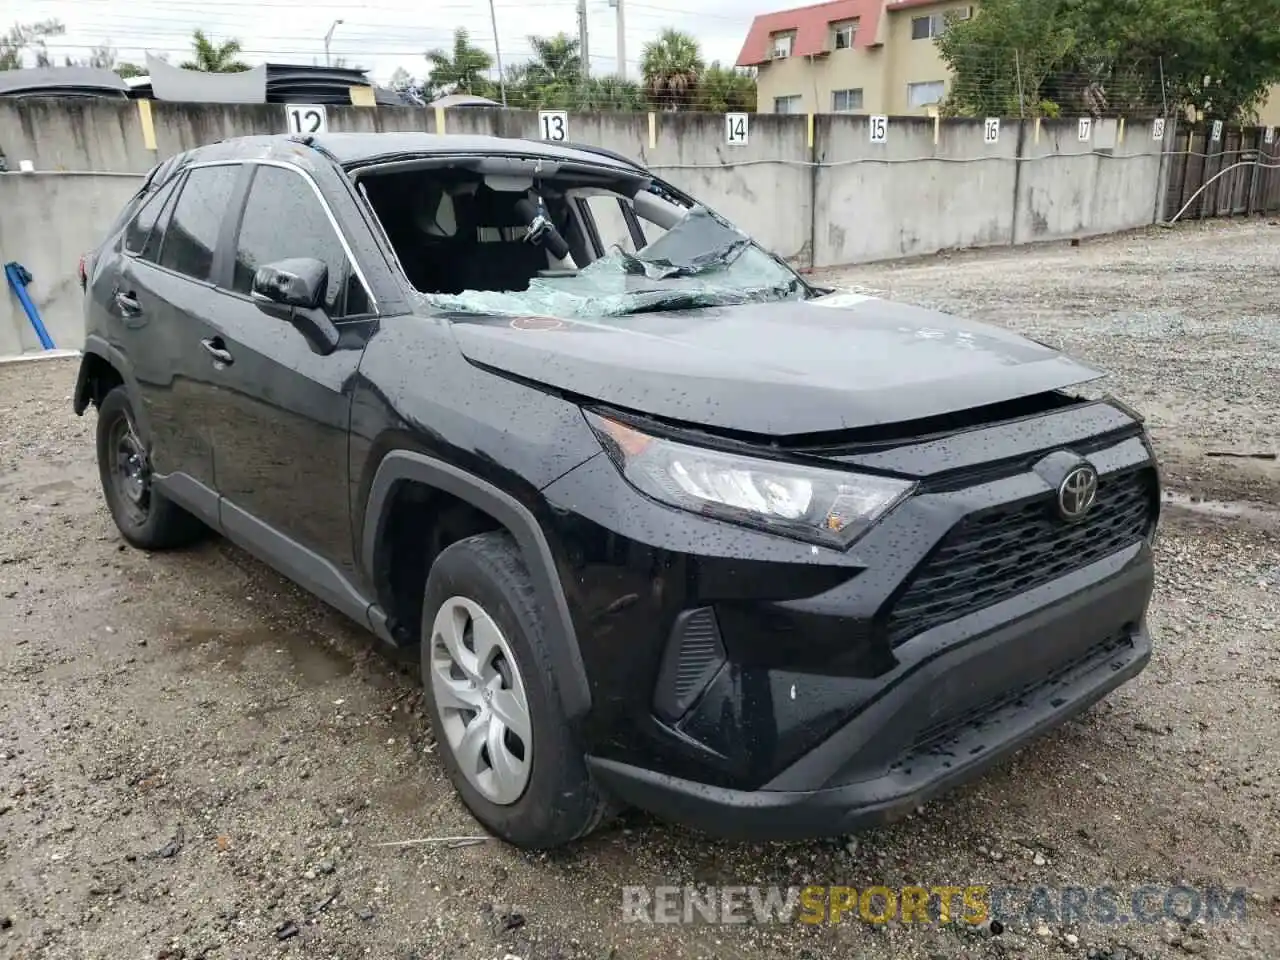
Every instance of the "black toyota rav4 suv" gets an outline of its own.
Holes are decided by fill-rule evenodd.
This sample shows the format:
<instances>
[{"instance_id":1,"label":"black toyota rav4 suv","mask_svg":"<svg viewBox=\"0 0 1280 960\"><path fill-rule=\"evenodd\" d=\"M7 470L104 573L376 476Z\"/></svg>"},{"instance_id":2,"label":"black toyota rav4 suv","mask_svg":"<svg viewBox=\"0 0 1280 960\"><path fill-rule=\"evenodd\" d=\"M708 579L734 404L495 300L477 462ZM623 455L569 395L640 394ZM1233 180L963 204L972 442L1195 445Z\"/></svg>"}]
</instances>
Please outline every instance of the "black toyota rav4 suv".
<instances>
[{"instance_id":1,"label":"black toyota rav4 suv","mask_svg":"<svg viewBox=\"0 0 1280 960\"><path fill-rule=\"evenodd\" d=\"M244 138L202 147L160 163L84 267L87 337L73 405L98 408L97 451L105 499L126 541L149 550L182 545L214 529L398 647L418 647L429 712L444 766L468 808L493 833L523 847L552 847L585 834L612 808L631 804L721 835L775 839L837 834L899 815L1095 702L1145 667L1160 480L1141 418L1119 402L1069 389L1099 375L1036 341L910 306L813 286L718 215L632 161L596 148L510 139L412 134Z\"/></svg>"}]
</instances>

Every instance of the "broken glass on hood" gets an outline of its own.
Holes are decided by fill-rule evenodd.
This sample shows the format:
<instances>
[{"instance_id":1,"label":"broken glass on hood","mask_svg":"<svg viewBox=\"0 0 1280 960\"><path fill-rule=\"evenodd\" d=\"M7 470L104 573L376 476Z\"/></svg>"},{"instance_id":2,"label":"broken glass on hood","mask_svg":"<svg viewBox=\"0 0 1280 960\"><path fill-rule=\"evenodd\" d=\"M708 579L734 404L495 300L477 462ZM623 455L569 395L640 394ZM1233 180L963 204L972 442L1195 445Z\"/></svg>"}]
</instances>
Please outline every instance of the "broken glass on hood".
<instances>
[{"instance_id":1,"label":"broken glass on hood","mask_svg":"<svg viewBox=\"0 0 1280 960\"><path fill-rule=\"evenodd\" d=\"M702 206L692 207L680 222L635 255L617 248L573 275L534 278L525 291L488 291L466 290L458 294L422 294L423 298L437 308L473 313L546 316L564 319L609 317L664 310L687 309L802 297L807 289L794 272L754 244L745 234Z\"/></svg>"}]
</instances>

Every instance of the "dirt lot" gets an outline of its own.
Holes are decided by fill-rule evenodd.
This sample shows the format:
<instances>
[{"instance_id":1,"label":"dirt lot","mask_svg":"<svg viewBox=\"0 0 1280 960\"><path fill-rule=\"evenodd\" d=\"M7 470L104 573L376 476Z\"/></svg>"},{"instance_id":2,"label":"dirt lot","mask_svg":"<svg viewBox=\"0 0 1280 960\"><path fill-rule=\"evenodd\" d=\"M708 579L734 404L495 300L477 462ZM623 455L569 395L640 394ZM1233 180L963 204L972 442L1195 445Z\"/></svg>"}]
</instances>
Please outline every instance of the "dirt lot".
<instances>
[{"instance_id":1,"label":"dirt lot","mask_svg":"<svg viewBox=\"0 0 1280 960\"><path fill-rule=\"evenodd\" d=\"M94 417L70 413L75 360L0 365L0 624L0 956L62 958L379 958L914 957L1280 957L1280 753L1280 476L1274 461L1206 456L1280 451L1280 227L1257 224L1190 227L1062 247L963 255L845 272L838 280L997 322L1066 348L1113 371L1110 387L1149 413L1172 489L1189 497L1274 505L1241 515L1213 506L1168 511L1159 546L1160 579L1152 616L1158 643L1153 665L1133 684L984 778L894 826L844 841L766 846L719 843L630 814L565 854L529 856L497 844L378 846L409 838L474 836L478 829L451 794L424 727L414 669L384 657L365 633L221 540L182 553L148 556L124 547L101 504L91 442ZM1249 888L1245 919L1206 924L1014 922L996 937L956 926L646 925L622 922L622 884L806 884L1114 886L1124 896L1137 885Z\"/></svg>"}]
</instances>

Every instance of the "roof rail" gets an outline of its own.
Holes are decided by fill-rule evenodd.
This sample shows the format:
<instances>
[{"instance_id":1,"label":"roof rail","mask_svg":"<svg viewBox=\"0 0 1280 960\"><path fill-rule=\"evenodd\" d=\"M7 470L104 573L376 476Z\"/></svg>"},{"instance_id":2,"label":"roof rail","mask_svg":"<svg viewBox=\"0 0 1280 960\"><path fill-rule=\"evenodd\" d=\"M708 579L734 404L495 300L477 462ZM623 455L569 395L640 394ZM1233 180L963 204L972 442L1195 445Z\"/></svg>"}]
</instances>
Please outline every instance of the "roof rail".
<instances>
[{"instance_id":1,"label":"roof rail","mask_svg":"<svg viewBox=\"0 0 1280 960\"><path fill-rule=\"evenodd\" d=\"M618 152L600 146L564 141L557 141L555 145L584 152L592 153L610 158L624 163L632 167L648 171L645 166L632 158Z\"/></svg>"}]
</instances>

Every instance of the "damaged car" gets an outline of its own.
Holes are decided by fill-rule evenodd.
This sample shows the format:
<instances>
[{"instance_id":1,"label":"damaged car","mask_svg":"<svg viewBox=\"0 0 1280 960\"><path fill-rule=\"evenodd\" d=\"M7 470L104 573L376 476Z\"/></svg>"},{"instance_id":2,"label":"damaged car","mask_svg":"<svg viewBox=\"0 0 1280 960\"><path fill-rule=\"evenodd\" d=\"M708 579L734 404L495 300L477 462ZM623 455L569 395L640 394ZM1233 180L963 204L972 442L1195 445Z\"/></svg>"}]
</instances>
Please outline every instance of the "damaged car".
<instances>
[{"instance_id":1,"label":"damaged car","mask_svg":"<svg viewBox=\"0 0 1280 960\"><path fill-rule=\"evenodd\" d=\"M1138 675L1152 653L1147 621L1160 502L1160 478L1142 418L1122 402L1083 388L1101 374L1043 344L976 322L811 283L716 212L630 159L597 148L514 139L405 133L241 138L201 147L160 163L84 266L87 337L73 406L97 409L97 452L105 501L126 541L156 551L218 532L396 647L416 651L440 761L468 809L492 834L525 848L554 848L587 834L612 811L631 805L722 836L779 839L835 835L895 818L988 767Z\"/></svg>"}]
</instances>

